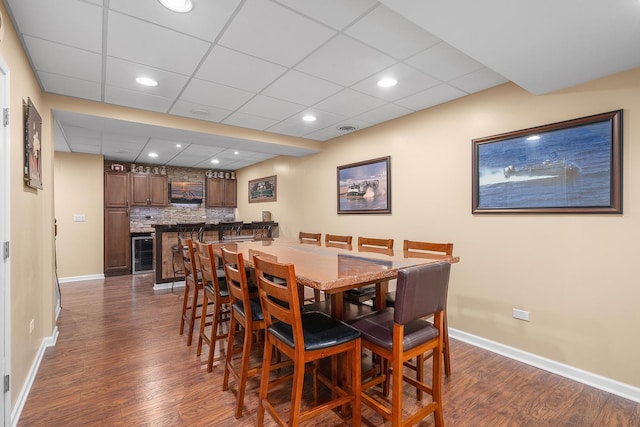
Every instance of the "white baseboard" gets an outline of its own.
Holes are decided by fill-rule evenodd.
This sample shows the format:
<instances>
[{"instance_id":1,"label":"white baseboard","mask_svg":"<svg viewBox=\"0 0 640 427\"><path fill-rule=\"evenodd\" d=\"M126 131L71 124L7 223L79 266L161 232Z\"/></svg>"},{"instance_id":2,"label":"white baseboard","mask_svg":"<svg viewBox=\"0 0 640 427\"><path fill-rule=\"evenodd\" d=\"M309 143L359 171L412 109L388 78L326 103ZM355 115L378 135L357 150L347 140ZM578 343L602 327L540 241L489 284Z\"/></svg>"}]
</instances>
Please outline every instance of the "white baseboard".
<instances>
[{"instance_id":1,"label":"white baseboard","mask_svg":"<svg viewBox=\"0 0 640 427\"><path fill-rule=\"evenodd\" d=\"M449 328L449 335L450 337L524 363L610 393L636 402L640 403L640 388L633 386L558 362L477 336L451 328Z\"/></svg>"},{"instance_id":2,"label":"white baseboard","mask_svg":"<svg viewBox=\"0 0 640 427\"><path fill-rule=\"evenodd\" d=\"M105 278L104 274L96 274L94 275L76 276L70 277L58 278L59 283L67 283L83 281L92 280L100 280Z\"/></svg>"},{"instance_id":3,"label":"white baseboard","mask_svg":"<svg viewBox=\"0 0 640 427\"><path fill-rule=\"evenodd\" d=\"M59 333L58 327L56 325L52 335L43 339L41 343L37 354L28 373L26 380L16 402L16 403L11 412L11 426L13 427L17 426L20 416L25 404L36 376L44 354L47 348L55 346Z\"/></svg>"},{"instance_id":4,"label":"white baseboard","mask_svg":"<svg viewBox=\"0 0 640 427\"><path fill-rule=\"evenodd\" d=\"M159 290L163 290L175 288L184 288L185 286L185 281L183 280L181 281L176 281L175 284L173 282L163 283L154 283L153 291L154 290L155 291Z\"/></svg>"}]
</instances>

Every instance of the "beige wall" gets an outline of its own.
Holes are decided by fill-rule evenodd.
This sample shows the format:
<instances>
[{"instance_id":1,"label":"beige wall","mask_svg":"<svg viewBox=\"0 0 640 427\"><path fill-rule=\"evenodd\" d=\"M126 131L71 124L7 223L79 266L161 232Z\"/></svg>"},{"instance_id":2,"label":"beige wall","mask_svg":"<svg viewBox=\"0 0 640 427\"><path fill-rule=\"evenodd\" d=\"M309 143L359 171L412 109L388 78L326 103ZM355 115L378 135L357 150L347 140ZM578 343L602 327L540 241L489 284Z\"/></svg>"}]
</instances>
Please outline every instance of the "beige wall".
<instances>
[{"instance_id":1,"label":"beige wall","mask_svg":"<svg viewBox=\"0 0 640 427\"><path fill-rule=\"evenodd\" d=\"M640 343L636 338L636 326L640 324L640 289L635 268L637 252L635 243L640 239L640 212L635 210L636 196L640 196L640 140L640 68L568 90L543 96L533 96L512 84L506 84L459 100L328 142L321 153L302 159L276 158L239 172L238 209L243 220L259 219L261 210L270 210L279 223L281 236L295 236L299 230L395 238L397 247L406 239L455 242L454 252L462 259L452 270L449 303L449 323L453 328L638 387L640 383ZM624 108L624 215L497 215L471 215L471 139L609 111ZM392 215L336 215L336 166L387 155L391 155ZM247 204L246 180L277 174L278 202ZM530 323L512 319L512 307L530 311Z\"/></svg>"},{"instance_id":2,"label":"beige wall","mask_svg":"<svg viewBox=\"0 0 640 427\"><path fill-rule=\"evenodd\" d=\"M55 329L53 208L54 196L52 108L212 133L218 132L270 142L322 148L321 153L301 159L280 157L238 172L239 218L245 221L260 220L262 210L269 210L280 224L279 235L294 236L300 230L396 238L396 247L405 238L455 242L455 252L463 260L453 268L449 302L449 326L626 383L640 388L640 343L635 338L635 326L640 324L640 311L636 307L640 294L634 269L635 253L633 244L640 236L640 215L634 210L640 172L640 156L637 151L640 122L635 115L640 111L640 68L548 96L531 96L511 83L325 143L305 142L298 139L123 108L51 95L42 95L2 4L6 27L0 55L10 67L11 125L11 351L12 405L23 388L40 346ZM624 109L624 215L471 215L471 139L617 109ZM387 155L391 155L392 215L336 215L336 166ZM31 97L43 119L43 190L29 190L22 185L22 100ZM247 204L247 180L276 174L278 178L278 202ZM101 262L102 241L93 240L94 247L81 252L79 263ZM515 307L530 311L532 320L527 323L512 319L510 310ZM102 194L101 170L88 172L96 194ZM75 213L92 213L94 207L75 205L85 212L68 212L58 218L65 221ZM73 242L64 242L58 256L64 256ZM29 334L29 322L34 319L35 331ZM56 198L58 189L67 186L56 182ZM78 228L90 225L70 224Z\"/></svg>"},{"instance_id":3,"label":"beige wall","mask_svg":"<svg viewBox=\"0 0 640 427\"><path fill-rule=\"evenodd\" d=\"M57 272L59 278L99 275L103 273L103 183L103 157L98 155L78 154L56 152L54 160L55 180L55 216L58 226L58 234L56 238ZM74 222L74 215L84 215L87 220L83 222Z\"/></svg>"},{"instance_id":4,"label":"beige wall","mask_svg":"<svg viewBox=\"0 0 640 427\"><path fill-rule=\"evenodd\" d=\"M11 313L11 401L14 406L44 338L51 336L55 326L55 310L53 244L53 139L50 108L42 95L2 2L0 8L3 14L4 37L0 45L0 55L9 66L10 92L10 233L11 255L10 259ZM36 190L23 186L23 123L22 104L29 96L43 120L41 145L43 190ZM30 334L30 324L33 319L34 329Z\"/></svg>"}]
</instances>

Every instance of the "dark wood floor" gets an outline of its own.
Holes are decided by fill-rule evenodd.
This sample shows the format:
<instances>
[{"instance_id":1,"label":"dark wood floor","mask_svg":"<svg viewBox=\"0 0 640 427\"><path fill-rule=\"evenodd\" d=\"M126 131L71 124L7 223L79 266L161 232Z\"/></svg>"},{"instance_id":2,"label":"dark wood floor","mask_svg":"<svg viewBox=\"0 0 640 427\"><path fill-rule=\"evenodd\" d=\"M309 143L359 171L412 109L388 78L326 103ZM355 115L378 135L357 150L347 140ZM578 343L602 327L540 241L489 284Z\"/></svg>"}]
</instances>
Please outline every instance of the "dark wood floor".
<instances>
[{"instance_id":1,"label":"dark wood floor","mask_svg":"<svg viewBox=\"0 0 640 427\"><path fill-rule=\"evenodd\" d=\"M245 415L240 421L233 417L234 393L222 391L222 353L218 352L214 372L206 373L206 358L196 356L196 346L186 347L186 337L178 334L182 290L153 292L151 275L136 275L62 285L62 310L58 322L60 333L56 346L47 350L17 426L244 426L255 425L258 381L251 381L245 402ZM444 380L444 414L446 426L640 426L640 404L583 385L452 339L451 346L453 376ZM335 426L348 424L331 411L307 425ZM380 417L363 407L363 420L370 425L385 425ZM408 387L404 395L407 406L415 405L414 393ZM421 426L433 426L433 418L422 421ZM267 426L276 425L267 415Z\"/></svg>"}]
</instances>

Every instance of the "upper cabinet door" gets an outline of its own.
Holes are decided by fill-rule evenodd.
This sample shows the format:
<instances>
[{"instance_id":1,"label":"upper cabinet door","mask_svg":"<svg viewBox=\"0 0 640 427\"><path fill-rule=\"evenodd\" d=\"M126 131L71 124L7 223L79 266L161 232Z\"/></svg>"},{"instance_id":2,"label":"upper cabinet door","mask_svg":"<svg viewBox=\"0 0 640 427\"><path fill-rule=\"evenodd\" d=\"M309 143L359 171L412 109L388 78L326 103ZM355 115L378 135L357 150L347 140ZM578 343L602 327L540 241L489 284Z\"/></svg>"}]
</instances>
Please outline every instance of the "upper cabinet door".
<instances>
[{"instance_id":1,"label":"upper cabinet door","mask_svg":"<svg viewBox=\"0 0 640 427\"><path fill-rule=\"evenodd\" d=\"M105 208L127 208L129 205L129 194L128 175L127 173L105 172L104 183L105 183L104 192L104 200Z\"/></svg>"},{"instance_id":2,"label":"upper cabinet door","mask_svg":"<svg viewBox=\"0 0 640 427\"><path fill-rule=\"evenodd\" d=\"M206 183L206 207L237 207L237 181L233 179L207 178Z\"/></svg>"},{"instance_id":3,"label":"upper cabinet door","mask_svg":"<svg viewBox=\"0 0 640 427\"><path fill-rule=\"evenodd\" d=\"M131 173L131 202L132 206L168 206L168 177L165 175L158 175L143 173Z\"/></svg>"}]
</instances>

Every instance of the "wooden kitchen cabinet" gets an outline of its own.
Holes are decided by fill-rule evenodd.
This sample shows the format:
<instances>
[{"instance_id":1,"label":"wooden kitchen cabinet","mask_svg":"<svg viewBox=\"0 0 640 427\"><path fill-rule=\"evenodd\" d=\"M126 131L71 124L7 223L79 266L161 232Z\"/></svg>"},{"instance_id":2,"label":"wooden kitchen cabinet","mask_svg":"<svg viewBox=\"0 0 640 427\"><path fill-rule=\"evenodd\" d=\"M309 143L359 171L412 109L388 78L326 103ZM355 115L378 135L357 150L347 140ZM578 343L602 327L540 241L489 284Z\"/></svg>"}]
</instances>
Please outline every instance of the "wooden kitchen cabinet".
<instances>
[{"instance_id":1,"label":"wooden kitchen cabinet","mask_svg":"<svg viewBox=\"0 0 640 427\"><path fill-rule=\"evenodd\" d=\"M104 272L105 276L121 275L130 273L131 263L130 217L128 208L107 208L104 212Z\"/></svg>"},{"instance_id":2,"label":"wooden kitchen cabinet","mask_svg":"<svg viewBox=\"0 0 640 427\"><path fill-rule=\"evenodd\" d=\"M104 208L124 208L128 207L129 199L129 177L127 173L119 172L105 172L104 183Z\"/></svg>"},{"instance_id":3,"label":"wooden kitchen cabinet","mask_svg":"<svg viewBox=\"0 0 640 427\"><path fill-rule=\"evenodd\" d=\"M131 206L168 206L168 177L165 175L160 175L144 173L130 173L131 187Z\"/></svg>"},{"instance_id":4,"label":"wooden kitchen cabinet","mask_svg":"<svg viewBox=\"0 0 640 427\"><path fill-rule=\"evenodd\" d=\"M237 182L235 179L207 178L206 183L206 207L229 207L233 208L237 207Z\"/></svg>"}]
</instances>

